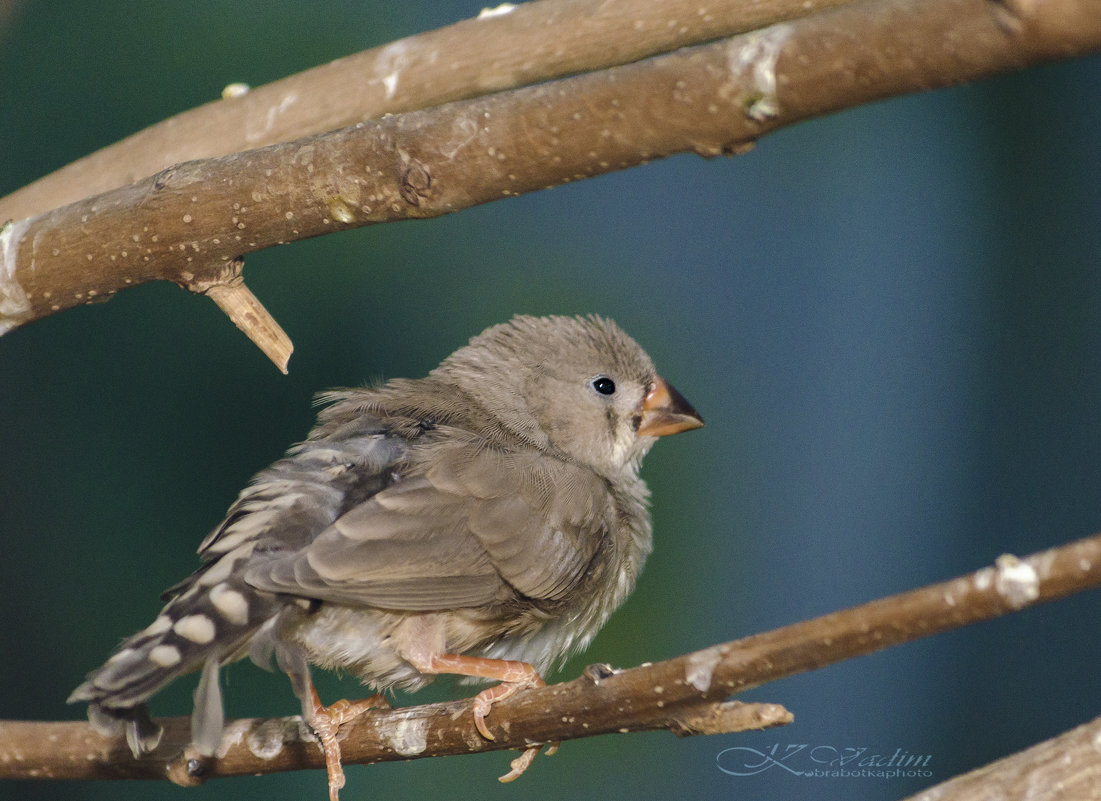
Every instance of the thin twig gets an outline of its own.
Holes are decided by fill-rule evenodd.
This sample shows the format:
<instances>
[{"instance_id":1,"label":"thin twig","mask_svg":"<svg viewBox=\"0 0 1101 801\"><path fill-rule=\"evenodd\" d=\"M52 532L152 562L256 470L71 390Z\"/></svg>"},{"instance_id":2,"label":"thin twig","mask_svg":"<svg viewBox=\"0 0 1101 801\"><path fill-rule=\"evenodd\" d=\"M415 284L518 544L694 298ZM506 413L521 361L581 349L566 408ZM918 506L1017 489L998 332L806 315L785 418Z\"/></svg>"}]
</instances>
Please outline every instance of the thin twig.
<instances>
[{"instance_id":1,"label":"thin twig","mask_svg":"<svg viewBox=\"0 0 1101 801\"><path fill-rule=\"evenodd\" d=\"M368 763L526 747L533 743L555 742L607 733L667 729L683 734L725 732L737 727L775 725L790 719L784 709L769 704L741 710L725 701L731 694L775 680L951 629L994 618L1101 585L1101 534L1021 559L1007 555L972 574L654 664L616 672L596 666L575 680L524 692L494 706L490 721L496 740L487 742L474 728L469 700L368 713L342 729L342 751L346 763ZM322 767L322 756L300 718L231 721L215 758L206 762L185 750L190 734L187 718L168 719L161 745L151 757L135 761L122 739L101 738L84 722L7 722L0 724L0 778L170 778L183 784L216 777Z\"/></svg>"},{"instance_id":2,"label":"thin twig","mask_svg":"<svg viewBox=\"0 0 1101 801\"><path fill-rule=\"evenodd\" d=\"M293 349L291 340L262 304L245 284L242 274L244 262L240 257L223 265L221 270L212 278L184 277L183 286L190 291L210 298L251 341L261 349L282 373L288 374L287 366Z\"/></svg>"}]
</instances>

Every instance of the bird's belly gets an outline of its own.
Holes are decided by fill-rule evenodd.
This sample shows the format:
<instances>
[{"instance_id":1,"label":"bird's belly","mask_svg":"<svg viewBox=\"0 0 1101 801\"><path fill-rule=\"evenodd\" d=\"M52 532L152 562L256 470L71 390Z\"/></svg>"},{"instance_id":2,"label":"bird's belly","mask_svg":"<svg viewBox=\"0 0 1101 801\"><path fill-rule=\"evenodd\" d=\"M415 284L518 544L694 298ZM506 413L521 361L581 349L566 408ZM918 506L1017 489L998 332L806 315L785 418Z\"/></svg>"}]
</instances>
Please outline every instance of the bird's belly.
<instances>
[{"instance_id":1,"label":"bird's belly","mask_svg":"<svg viewBox=\"0 0 1101 801\"><path fill-rule=\"evenodd\" d=\"M411 613L393 612L324 602L316 612L282 628L279 637L302 648L309 662L322 668L352 673L367 685L380 690L395 689L417 690L432 682L435 676L420 673L402 654L461 654L527 662L543 675L586 646L630 590L632 573L622 568L615 573L615 581L609 593L594 593L586 602L562 615L549 615L530 610L506 621L491 616L484 617L470 610Z\"/></svg>"},{"instance_id":2,"label":"bird's belly","mask_svg":"<svg viewBox=\"0 0 1101 801\"><path fill-rule=\"evenodd\" d=\"M392 635L406 615L376 610L358 609L338 604L325 603L310 617L279 633L282 638L303 648L309 662L324 669L349 672L369 686L381 690L396 688L415 690L427 685L435 677L423 675L401 656Z\"/></svg>"},{"instance_id":3,"label":"bird's belly","mask_svg":"<svg viewBox=\"0 0 1101 801\"><path fill-rule=\"evenodd\" d=\"M489 658L522 661L533 665L543 677L551 670L561 666L569 657L585 649L629 592L632 582L627 571L620 569L616 575L616 582L609 591L595 593L583 604L565 614L540 620L529 619L530 625L520 632L500 638L476 650L478 654Z\"/></svg>"}]
</instances>

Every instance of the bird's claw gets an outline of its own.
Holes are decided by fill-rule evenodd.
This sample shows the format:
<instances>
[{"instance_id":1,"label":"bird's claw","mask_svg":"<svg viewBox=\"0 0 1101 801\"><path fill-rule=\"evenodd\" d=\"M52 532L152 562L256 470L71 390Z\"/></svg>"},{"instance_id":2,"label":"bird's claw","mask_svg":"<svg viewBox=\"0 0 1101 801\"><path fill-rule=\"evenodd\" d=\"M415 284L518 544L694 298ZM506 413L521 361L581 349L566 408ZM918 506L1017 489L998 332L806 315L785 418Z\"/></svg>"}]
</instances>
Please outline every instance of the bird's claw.
<instances>
[{"instance_id":1,"label":"bird's claw","mask_svg":"<svg viewBox=\"0 0 1101 801\"><path fill-rule=\"evenodd\" d=\"M499 781L503 783L507 783L511 782L523 774L532 763L535 757L538 753L541 747L540 745L528 747L520 756L511 761L510 766L511 770L503 776L499 777Z\"/></svg>"},{"instance_id":2,"label":"bird's claw","mask_svg":"<svg viewBox=\"0 0 1101 801\"><path fill-rule=\"evenodd\" d=\"M327 707L322 704L314 692L314 715L308 723L318 738L326 765L330 801L339 801L339 790L345 786L346 778L342 768L341 749L337 736L340 726L357 718L370 709L391 708L384 696L376 694L367 699L353 702L342 699Z\"/></svg>"},{"instance_id":3,"label":"bird's claw","mask_svg":"<svg viewBox=\"0 0 1101 801\"><path fill-rule=\"evenodd\" d=\"M543 746L542 743L527 747L522 754L510 762L510 771L497 779L503 783L508 783L513 781L521 775L528 769ZM546 756L550 756L557 752L559 746L559 742L552 742L547 744Z\"/></svg>"},{"instance_id":4,"label":"bird's claw","mask_svg":"<svg viewBox=\"0 0 1101 801\"><path fill-rule=\"evenodd\" d=\"M510 697L520 690L541 687L545 686L545 681L533 671L516 680L507 680L498 685L483 690L476 695L473 702L473 711L474 723L477 730L485 739L492 741L496 738L490 731L484 720L491 710L494 703Z\"/></svg>"},{"instance_id":5,"label":"bird's claw","mask_svg":"<svg viewBox=\"0 0 1101 801\"><path fill-rule=\"evenodd\" d=\"M473 713L475 728L486 740L493 741L495 737L486 725L485 718L491 710L494 703L509 697L521 690L545 686L544 680L533 672L516 681L507 681L478 693L473 702ZM526 771L542 748L542 744L527 747L522 754L510 763L510 772L498 778L501 783L512 782ZM551 743L547 754L552 754L557 748L558 743Z\"/></svg>"},{"instance_id":6,"label":"bird's claw","mask_svg":"<svg viewBox=\"0 0 1101 801\"><path fill-rule=\"evenodd\" d=\"M340 725L328 714L328 710L322 710L310 723L311 728L317 737L325 760L328 779L329 801L339 801L339 790L345 786L346 780L342 767L341 758L341 749L336 737Z\"/></svg>"},{"instance_id":7,"label":"bird's claw","mask_svg":"<svg viewBox=\"0 0 1101 801\"><path fill-rule=\"evenodd\" d=\"M486 718L491 711L494 703L510 697L521 690L547 686L545 682L531 663L455 654L425 653L413 651L403 654L420 672L432 675L446 673L495 680L502 683L482 690L474 697L472 705L474 726L479 734L488 741L495 741L495 737L487 725ZM510 772L499 778L503 782L510 782L522 774L531 764L542 745L534 745L526 748L523 753L512 762ZM556 749L557 744L552 744L549 753Z\"/></svg>"},{"instance_id":8,"label":"bird's claw","mask_svg":"<svg viewBox=\"0 0 1101 801\"><path fill-rule=\"evenodd\" d=\"M486 702L479 697L474 700L473 714L475 727L481 736L490 741L495 740L495 737L489 729L485 722L485 717L491 709L491 702Z\"/></svg>"}]
</instances>

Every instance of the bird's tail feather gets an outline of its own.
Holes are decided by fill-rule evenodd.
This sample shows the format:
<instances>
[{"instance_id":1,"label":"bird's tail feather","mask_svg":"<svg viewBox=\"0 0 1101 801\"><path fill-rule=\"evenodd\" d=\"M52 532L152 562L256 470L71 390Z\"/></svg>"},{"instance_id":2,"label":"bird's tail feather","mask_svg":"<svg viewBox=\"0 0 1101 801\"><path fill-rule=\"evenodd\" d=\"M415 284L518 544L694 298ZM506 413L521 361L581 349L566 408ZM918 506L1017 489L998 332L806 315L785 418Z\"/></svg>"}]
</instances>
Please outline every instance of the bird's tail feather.
<instances>
[{"instance_id":1,"label":"bird's tail feather","mask_svg":"<svg viewBox=\"0 0 1101 801\"><path fill-rule=\"evenodd\" d=\"M263 628L262 640L273 636L274 620L283 604L267 593L258 593L233 576L217 582L203 581L207 574L199 573L189 588L179 593L147 628L125 640L104 665L92 672L67 700L71 703L87 701L89 720L99 733L117 735L125 731L130 750L137 756L152 751L158 745L162 731L150 718L144 704L154 693L178 677L202 669L195 695L195 709L192 719L192 738L201 753L212 754L220 741L223 724L222 698L218 680L218 666L244 656L252 646L253 654L266 650L252 642Z\"/></svg>"}]
</instances>

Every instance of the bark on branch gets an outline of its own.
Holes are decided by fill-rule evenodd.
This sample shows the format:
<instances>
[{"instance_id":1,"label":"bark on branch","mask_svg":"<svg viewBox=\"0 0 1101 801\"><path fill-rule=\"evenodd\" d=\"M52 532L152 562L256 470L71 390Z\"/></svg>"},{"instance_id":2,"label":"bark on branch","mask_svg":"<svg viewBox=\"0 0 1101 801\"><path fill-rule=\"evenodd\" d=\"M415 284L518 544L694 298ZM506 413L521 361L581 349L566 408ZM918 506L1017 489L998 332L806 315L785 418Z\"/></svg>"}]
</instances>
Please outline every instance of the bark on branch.
<instances>
[{"instance_id":1,"label":"bark on branch","mask_svg":"<svg viewBox=\"0 0 1101 801\"><path fill-rule=\"evenodd\" d=\"M368 713L342 729L344 763L368 763L516 748L608 733L668 729L680 735L720 733L783 724L791 719L784 708L769 704L742 705L727 700L732 694L778 679L1074 594L1101 584L1101 534L1021 559L1007 555L972 574L654 664L621 671L594 665L579 679L521 693L495 705L490 720L497 740L489 743L474 730L469 700ZM300 718L231 721L215 758L205 761L185 750L190 734L187 718L170 719L160 746L151 757L134 761L123 739L102 738L83 722L0 722L0 778L167 778L186 785L216 777L323 767L322 755Z\"/></svg>"},{"instance_id":2,"label":"bark on branch","mask_svg":"<svg viewBox=\"0 0 1101 801\"><path fill-rule=\"evenodd\" d=\"M240 255L289 241L373 223L429 217L686 152L709 156L746 151L762 134L807 118L882 98L976 79L1101 48L1101 0L862 0L744 35L558 81L361 123L338 131L250 151L176 165L139 182L15 223L0 233L0 332L149 280L170 280L188 286L216 279Z\"/></svg>"},{"instance_id":3,"label":"bark on branch","mask_svg":"<svg viewBox=\"0 0 1101 801\"><path fill-rule=\"evenodd\" d=\"M1098 801L1101 797L1101 761L1098 757L1098 745L1101 741L1101 718L1097 718L1072 730L1020 752L930 788L912 797L907 801L1036 801L1043 798L1060 799L1064 801Z\"/></svg>"},{"instance_id":4,"label":"bark on branch","mask_svg":"<svg viewBox=\"0 0 1101 801\"><path fill-rule=\"evenodd\" d=\"M848 0L540 0L516 5L506 13L491 13L355 54L260 87L182 113L87 156L0 200L0 220L25 218L130 183L180 162L223 155L326 132L370 119L533 84L573 74L594 71L770 25L844 3Z\"/></svg>"}]
</instances>

